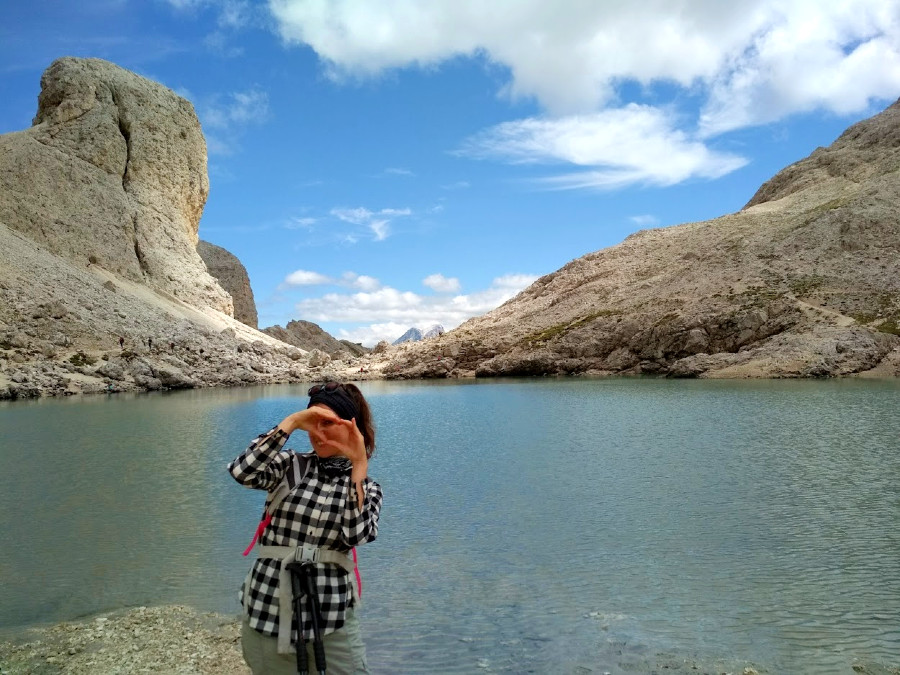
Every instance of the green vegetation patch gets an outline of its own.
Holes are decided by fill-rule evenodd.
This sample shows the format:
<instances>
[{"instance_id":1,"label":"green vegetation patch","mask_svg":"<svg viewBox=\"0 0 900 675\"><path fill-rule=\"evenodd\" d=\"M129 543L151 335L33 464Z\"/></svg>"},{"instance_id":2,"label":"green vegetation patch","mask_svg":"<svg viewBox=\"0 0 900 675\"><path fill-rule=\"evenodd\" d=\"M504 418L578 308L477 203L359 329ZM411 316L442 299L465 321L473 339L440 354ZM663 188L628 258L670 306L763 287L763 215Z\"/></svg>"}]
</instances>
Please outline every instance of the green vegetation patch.
<instances>
[{"instance_id":1,"label":"green vegetation patch","mask_svg":"<svg viewBox=\"0 0 900 675\"><path fill-rule=\"evenodd\" d=\"M798 229L807 225L829 211L844 207L850 202L850 198L845 197L834 199L819 205L807 212L806 216L794 229Z\"/></svg>"},{"instance_id":2,"label":"green vegetation patch","mask_svg":"<svg viewBox=\"0 0 900 675\"><path fill-rule=\"evenodd\" d=\"M752 305L759 306L784 297L784 291L764 285L752 285L738 295ZM735 296L729 296L731 299Z\"/></svg>"},{"instance_id":3,"label":"green vegetation patch","mask_svg":"<svg viewBox=\"0 0 900 675\"><path fill-rule=\"evenodd\" d=\"M878 326L877 330L884 333L889 333L895 335L900 335L900 324L897 319L893 318L887 320L883 322Z\"/></svg>"},{"instance_id":4,"label":"green vegetation patch","mask_svg":"<svg viewBox=\"0 0 900 675\"><path fill-rule=\"evenodd\" d=\"M866 325L871 323L876 320L877 316L874 312L859 312L851 315L856 322L861 325Z\"/></svg>"},{"instance_id":5,"label":"green vegetation patch","mask_svg":"<svg viewBox=\"0 0 900 675\"><path fill-rule=\"evenodd\" d=\"M560 336L574 329L582 326L598 318L603 317L615 316L621 314L621 310L615 309L608 309L595 312L571 322L562 324L558 324L538 332L529 335L523 338L522 342L532 344L547 341Z\"/></svg>"},{"instance_id":6,"label":"green vegetation patch","mask_svg":"<svg viewBox=\"0 0 900 675\"><path fill-rule=\"evenodd\" d=\"M97 360L95 357L87 355L82 351L78 351L78 352L70 357L69 360L73 365L78 367L91 365L95 364Z\"/></svg>"},{"instance_id":7,"label":"green vegetation patch","mask_svg":"<svg viewBox=\"0 0 900 675\"><path fill-rule=\"evenodd\" d=\"M812 291L817 290L823 286L826 280L825 277L818 275L808 275L804 276L798 277L789 280L788 284L791 291L798 296L804 296L809 295Z\"/></svg>"}]
</instances>

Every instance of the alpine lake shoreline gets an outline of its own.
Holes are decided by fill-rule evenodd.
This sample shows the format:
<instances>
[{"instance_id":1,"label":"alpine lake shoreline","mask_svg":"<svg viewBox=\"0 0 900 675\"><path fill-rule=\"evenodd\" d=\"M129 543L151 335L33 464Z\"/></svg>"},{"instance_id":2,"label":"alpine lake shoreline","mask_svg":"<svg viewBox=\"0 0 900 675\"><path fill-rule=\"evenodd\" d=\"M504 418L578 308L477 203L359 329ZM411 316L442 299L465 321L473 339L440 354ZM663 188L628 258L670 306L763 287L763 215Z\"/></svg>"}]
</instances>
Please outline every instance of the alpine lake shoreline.
<instances>
[{"instance_id":1,"label":"alpine lake shoreline","mask_svg":"<svg viewBox=\"0 0 900 675\"><path fill-rule=\"evenodd\" d=\"M250 671L242 658L240 640L241 625L239 616L201 610L183 605L166 605L117 608L56 623L0 628L0 675L68 675L152 673L176 673L234 675L249 675ZM775 675L781 671L770 664L744 661L729 655L680 654L669 651L650 653L646 650L631 651L631 647L609 638L604 654L597 654L609 664L610 655L619 655L614 671L607 666L579 666L569 672L648 675L675 672L714 675ZM900 665L855 660L845 672L866 675L900 675ZM390 379L369 371L351 379ZM630 379L667 379L658 375L618 376ZM24 401L0 401L0 407L21 405ZM586 376L559 375L546 377L561 379L580 379ZM323 370L311 379L337 376ZM127 396L140 396L151 392L122 392ZM379 666L370 659L370 666L376 674ZM49 396L42 400L59 400L60 396ZM26 406L42 399L26 399ZM233 388L243 388L276 383L266 383ZM855 379L853 376L823 379ZM482 666L473 663L473 673Z\"/></svg>"},{"instance_id":2,"label":"alpine lake shoreline","mask_svg":"<svg viewBox=\"0 0 900 675\"><path fill-rule=\"evenodd\" d=\"M249 675L250 671L240 653L240 618L212 612L203 612L180 604L122 609L50 625L5 630L0 635L0 675L74 675L150 673L177 673L211 675ZM617 672L645 675L674 672L708 675L774 675L778 672L764 664L750 663L727 657L705 657L667 652L641 655L629 653L622 644L609 640L608 651L621 654ZM900 675L900 667L857 661L846 672L864 675ZM603 666L597 668L577 667L574 673L612 673ZM379 665L370 659L370 666L377 674Z\"/></svg>"}]
</instances>

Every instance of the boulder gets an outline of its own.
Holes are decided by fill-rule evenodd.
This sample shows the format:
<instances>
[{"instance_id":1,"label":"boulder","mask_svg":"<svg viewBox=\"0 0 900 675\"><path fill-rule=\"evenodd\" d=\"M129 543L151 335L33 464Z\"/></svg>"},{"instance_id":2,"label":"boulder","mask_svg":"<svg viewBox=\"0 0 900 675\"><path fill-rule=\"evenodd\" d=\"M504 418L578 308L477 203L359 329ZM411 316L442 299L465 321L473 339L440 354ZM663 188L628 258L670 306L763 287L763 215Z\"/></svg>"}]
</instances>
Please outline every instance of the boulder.
<instances>
[{"instance_id":1,"label":"boulder","mask_svg":"<svg viewBox=\"0 0 900 675\"><path fill-rule=\"evenodd\" d=\"M307 362L308 366L312 368L320 367L326 365L332 361L331 357L326 353L318 349L314 349L309 353Z\"/></svg>"}]
</instances>

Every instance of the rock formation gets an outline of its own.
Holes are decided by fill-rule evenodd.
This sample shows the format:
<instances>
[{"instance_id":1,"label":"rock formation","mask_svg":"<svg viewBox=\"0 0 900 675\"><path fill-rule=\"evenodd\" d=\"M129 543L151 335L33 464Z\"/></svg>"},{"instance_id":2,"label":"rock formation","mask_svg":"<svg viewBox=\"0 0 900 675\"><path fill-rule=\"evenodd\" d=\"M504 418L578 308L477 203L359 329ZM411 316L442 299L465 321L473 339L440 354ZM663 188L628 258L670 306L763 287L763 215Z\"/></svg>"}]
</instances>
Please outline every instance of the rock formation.
<instances>
[{"instance_id":1,"label":"rock formation","mask_svg":"<svg viewBox=\"0 0 900 675\"><path fill-rule=\"evenodd\" d=\"M54 62L44 75L35 126L28 130L0 136L0 399L84 393L117 392L211 386L228 386L356 377L359 368L350 357L311 367L306 351L285 344L232 318L232 299L209 273L196 251L198 223L208 190L205 143L191 105L161 86L97 59L64 59Z\"/></svg>"},{"instance_id":2,"label":"rock formation","mask_svg":"<svg viewBox=\"0 0 900 675\"><path fill-rule=\"evenodd\" d=\"M432 341L413 344L394 355L389 371L400 377L423 377L564 374L656 374L711 377L797 377L860 374L900 376L900 101L877 116L854 125L830 146L787 168L765 183L742 211L713 220L639 232L618 245L585 256L540 279L504 305Z\"/></svg>"},{"instance_id":3,"label":"rock formation","mask_svg":"<svg viewBox=\"0 0 900 675\"><path fill-rule=\"evenodd\" d=\"M205 264L209 272L219 283L224 290L232 296L234 310L234 318L255 329L258 327L258 316L250 281L246 269L237 257L225 249L205 241L200 240L197 246L197 251Z\"/></svg>"},{"instance_id":4,"label":"rock formation","mask_svg":"<svg viewBox=\"0 0 900 675\"><path fill-rule=\"evenodd\" d=\"M262 329L263 332L287 344L293 345L307 351L318 350L335 359L345 359L349 357L360 356L370 351L360 345L336 339L314 323L301 320L290 321L284 329L278 325Z\"/></svg>"},{"instance_id":5,"label":"rock formation","mask_svg":"<svg viewBox=\"0 0 900 675\"><path fill-rule=\"evenodd\" d=\"M197 307L210 307L231 315L231 299L208 273L196 250L199 220L209 191L205 141L192 105L167 88L102 60L67 58L56 60L42 76L37 115L30 130L0 136L0 222L22 233L47 250L80 265L95 264L116 275L170 294Z\"/></svg>"}]
</instances>

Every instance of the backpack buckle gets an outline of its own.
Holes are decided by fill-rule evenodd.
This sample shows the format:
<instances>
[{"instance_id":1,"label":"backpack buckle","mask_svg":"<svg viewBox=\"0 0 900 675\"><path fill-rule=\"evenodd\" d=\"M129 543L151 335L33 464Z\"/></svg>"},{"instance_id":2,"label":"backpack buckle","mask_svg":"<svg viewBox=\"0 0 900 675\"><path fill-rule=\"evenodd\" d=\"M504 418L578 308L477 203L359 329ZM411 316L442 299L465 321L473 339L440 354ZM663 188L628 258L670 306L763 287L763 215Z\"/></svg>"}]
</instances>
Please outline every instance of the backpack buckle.
<instances>
[{"instance_id":1,"label":"backpack buckle","mask_svg":"<svg viewBox=\"0 0 900 675\"><path fill-rule=\"evenodd\" d=\"M318 563L320 556L320 548L308 544L304 544L296 547L295 560L298 562L303 562Z\"/></svg>"}]
</instances>

